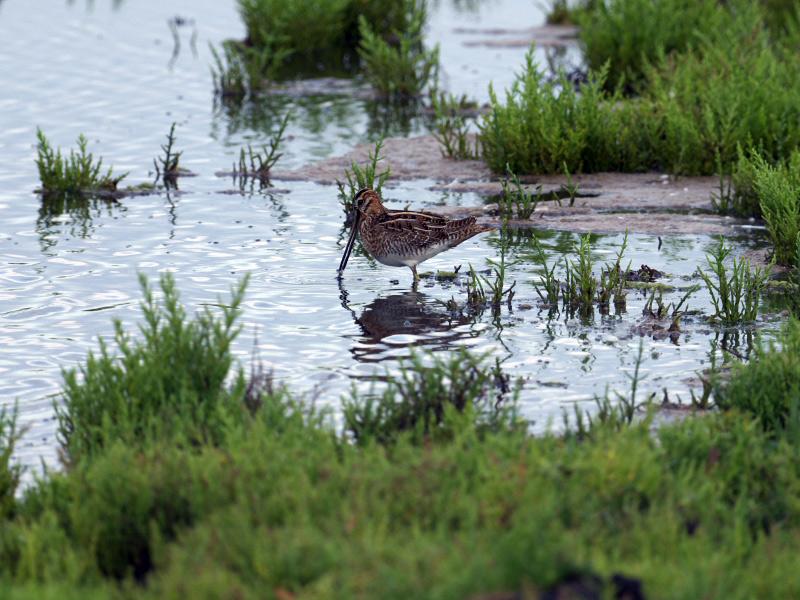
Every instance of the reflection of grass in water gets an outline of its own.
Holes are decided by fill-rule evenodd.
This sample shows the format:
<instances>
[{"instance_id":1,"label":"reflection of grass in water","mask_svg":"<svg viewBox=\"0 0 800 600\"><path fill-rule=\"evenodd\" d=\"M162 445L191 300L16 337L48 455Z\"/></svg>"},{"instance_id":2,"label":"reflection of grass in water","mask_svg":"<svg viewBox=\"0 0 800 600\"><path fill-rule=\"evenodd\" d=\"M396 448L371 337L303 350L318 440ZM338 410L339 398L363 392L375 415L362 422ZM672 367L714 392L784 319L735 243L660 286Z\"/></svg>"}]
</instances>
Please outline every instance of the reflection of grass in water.
<instances>
[{"instance_id":1,"label":"reflection of grass in water","mask_svg":"<svg viewBox=\"0 0 800 600\"><path fill-rule=\"evenodd\" d=\"M80 597L105 597L124 588L126 597L223 597L233 589L240 597L261 597L265 590L281 590L276 596L415 598L431 596L462 598L502 591L567 596L578 586L597 597L711 597L796 597L800 472L797 456L800 328L790 324L779 349L765 349L756 362L734 368L730 384L717 380L721 411L653 427L652 413L634 419L642 370L633 371L630 391L619 404L601 403L591 422L560 435L531 436L500 400L514 388L503 368L464 352L406 363L402 374L388 376L388 395L371 399L356 393L344 432L256 368L248 382L231 354L242 288L219 310L188 316L168 278L159 304L146 294L142 335L131 335L118 323L114 341L68 375L59 413L59 439L69 466L35 480L27 494L17 494L17 479L10 461L16 436L8 418L0 418L0 509L4 588L23 597L60 597L75 589Z\"/></svg>"}]
</instances>

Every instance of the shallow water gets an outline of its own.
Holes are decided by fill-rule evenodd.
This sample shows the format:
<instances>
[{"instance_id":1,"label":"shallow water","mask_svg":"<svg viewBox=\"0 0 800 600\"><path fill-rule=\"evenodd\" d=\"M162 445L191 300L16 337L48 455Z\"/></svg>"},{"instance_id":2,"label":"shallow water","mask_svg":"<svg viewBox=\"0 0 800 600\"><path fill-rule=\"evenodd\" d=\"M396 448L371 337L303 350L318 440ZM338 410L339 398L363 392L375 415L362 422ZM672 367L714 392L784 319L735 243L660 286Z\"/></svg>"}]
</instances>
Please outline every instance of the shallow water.
<instances>
[{"instance_id":1,"label":"shallow water","mask_svg":"<svg viewBox=\"0 0 800 600\"><path fill-rule=\"evenodd\" d=\"M0 119L0 403L19 402L21 422L30 428L17 455L27 465L56 459L52 400L60 385L60 370L80 364L99 338L112 335L112 318L133 326L139 320L137 272L153 278L167 271L174 273L185 304L194 308L216 301L247 272L251 275L237 352L246 364L253 354L293 389L334 408L353 385L369 389L374 376L393 368L416 347L440 351L463 345L501 357L510 374L524 379L521 410L539 432L575 403L591 408L593 395L627 388L640 343L644 339L643 390L687 397L693 373L705 366L712 341L721 334L698 316L688 317L678 341L639 336L644 295L631 291L625 314L596 315L590 320L549 318L537 304L529 237L521 235L513 247L509 278L518 282L511 310L504 307L499 316L448 310L444 303L452 297L464 304L465 278L450 284L426 279L412 292L409 271L380 266L359 255L352 257L341 287L334 276L343 244L342 216L334 187L298 182L276 182L277 191L238 193L229 180L214 175L229 166L242 143L264 141L287 108L294 112L281 166L288 168L344 152L382 131L424 133L423 119L387 124L368 102L337 95L270 99L238 111L217 108L213 101L208 44L244 34L232 1L120 2L104 1L63 3L52 0L6 0L0 4ZM199 176L180 180L180 191L70 207L69 211L48 210L36 195L35 132L39 125L55 144L70 148L81 131L89 137L91 149L120 171L130 171L130 183L144 181L171 121L177 121L178 148L184 151L184 164ZM526 50L463 47L462 41L482 36L453 34L454 27L523 27L543 20L533 1L481 1L474 12L442 0L434 7L429 39L441 42L446 87L485 102L490 79L498 90L509 86ZM663 237L631 235L628 259L668 272L665 282L685 288L713 240L700 236ZM483 268L497 255L498 233L478 237L424 264L420 270ZM444 194L427 190L432 182L406 182L386 190L388 206L481 205L484 199L472 194ZM554 258L569 250L576 237L568 233L539 232L539 238ZM598 259L611 259L622 236L597 236L594 247ZM177 30L181 41L178 53L166 21L178 14L190 22ZM699 291L690 301L690 308L709 310L708 295ZM741 250L762 243L755 237L736 240ZM683 292L666 293L665 301L677 301Z\"/></svg>"}]
</instances>

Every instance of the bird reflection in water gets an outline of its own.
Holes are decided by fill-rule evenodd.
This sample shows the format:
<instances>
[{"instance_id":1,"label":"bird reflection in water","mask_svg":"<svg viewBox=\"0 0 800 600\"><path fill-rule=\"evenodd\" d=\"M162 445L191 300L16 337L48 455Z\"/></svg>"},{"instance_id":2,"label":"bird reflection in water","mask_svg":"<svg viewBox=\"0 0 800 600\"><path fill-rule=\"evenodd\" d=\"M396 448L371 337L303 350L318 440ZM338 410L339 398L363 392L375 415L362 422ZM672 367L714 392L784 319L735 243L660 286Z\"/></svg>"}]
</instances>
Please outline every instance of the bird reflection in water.
<instances>
[{"instance_id":1,"label":"bird reflection in water","mask_svg":"<svg viewBox=\"0 0 800 600\"><path fill-rule=\"evenodd\" d=\"M445 303L414 290L376 298L362 309L359 315L349 306L347 291L340 285L342 306L352 313L354 321L361 329L363 336L357 336L358 341L350 351L359 362L379 362L387 358L398 359L396 349L408 349L403 355L408 356L412 348L423 347L434 350L445 349L454 345L460 340L478 335L466 326L472 323L474 319L457 311L450 310ZM396 339L390 339L394 336L403 336Z\"/></svg>"}]
</instances>

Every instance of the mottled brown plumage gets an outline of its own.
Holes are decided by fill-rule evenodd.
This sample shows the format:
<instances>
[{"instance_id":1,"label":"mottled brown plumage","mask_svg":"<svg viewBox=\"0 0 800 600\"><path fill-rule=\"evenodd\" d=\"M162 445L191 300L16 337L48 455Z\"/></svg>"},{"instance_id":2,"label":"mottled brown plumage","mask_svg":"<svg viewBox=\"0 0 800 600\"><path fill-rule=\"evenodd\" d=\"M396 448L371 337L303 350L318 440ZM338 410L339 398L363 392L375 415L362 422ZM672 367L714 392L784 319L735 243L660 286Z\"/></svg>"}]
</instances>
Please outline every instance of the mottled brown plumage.
<instances>
[{"instance_id":1,"label":"mottled brown plumage","mask_svg":"<svg viewBox=\"0 0 800 600\"><path fill-rule=\"evenodd\" d=\"M475 235L492 229L492 227L477 224L474 217L454 220L423 212L401 211L389 211L384 207L378 194L373 189L365 188L357 193L354 200L354 215L351 233L339 269L340 275L346 266L357 232L365 249L378 261L389 266L407 266L412 270L414 281L418 279L415 265L459 244Z\"/></svg>"}]
</instances>

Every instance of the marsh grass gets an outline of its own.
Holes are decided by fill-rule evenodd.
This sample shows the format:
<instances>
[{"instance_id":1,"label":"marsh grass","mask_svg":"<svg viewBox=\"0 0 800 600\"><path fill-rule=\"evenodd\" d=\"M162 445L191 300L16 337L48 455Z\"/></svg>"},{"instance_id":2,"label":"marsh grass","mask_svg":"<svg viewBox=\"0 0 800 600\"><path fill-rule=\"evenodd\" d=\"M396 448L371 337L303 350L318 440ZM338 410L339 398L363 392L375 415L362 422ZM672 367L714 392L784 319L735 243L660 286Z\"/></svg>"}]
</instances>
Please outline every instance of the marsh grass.
<instances>
[{"instance_id":1,"label":"marsh grass","mask_svg":"<svg viewBox=\"0 0 800 600\"><path fill-rule=\"evenodd\" d=\"M240 331L236 323L248 278L232 291L230 301L220 305L219 317L208 307L190 320L182 305L172 275L165 275L160 281L162 298L158 299L144 276L140 277L144 300L141 307L144 318L140 337L127 334L119 320L114 325L113 349L101 340L98 354L91 353L82 367L65 371L63 394L55 406L59 426L58 433L65 462L72 463L101 453L104 449L118 440L134 447L159 438L181 439L188 445L220 442L227 420L236 415L235 398L241 395L242 377L238 377L232 389L228 388L226 379L233 363L231 345Z\"/></svg>"},{"instance_id":2,"label":"marsh grass","mask_svg":"<svg viewBox=\"0 0 800 600\"><path fill-rule=\"evenodd\" d=\"M104 172L102 166L102 158L96 159L87 150L88 142L83 134L79 135L77 142L78 150L70 150L69 156L63 156L60 148L54 149L41 129L37 128L37 157L36 162L43 196L64 195L89 195L102 191L115 191L120 182L127 174L114 176L111 166Z\"/></svg>"},{"instance_id":3,"label":"marsh grass","mask_svg":"<svg viewBox=\"0 0 800 600\"><path fill-rule=\"evenodd\" d=\"M501 181L502 191L502 197L498 204L500 214L506 219L515 217L519 219L529 219L534 212L541 198L541 185L533 192L526 192L523 187L517 175L507 166L506 175Z\"/></svg>"},{"instance_id":4,"label":"marsh grass","mask_svg":"<svg viewBox=\"0 0 800 600\"><path fill-rule=\"evenodd\" d=\"M380 195L384 184L391 175L388 165L384 171L378 171L378 163L386 158L381 155L384 141L381 137L375 143L374 149L368 153L368 162L363 167L354 162L351 163L351 168L345 171L345 181L337 180L338 198L346 214L347 221L345 225L349 226L354 206L353 201L356 194L360 189L371 188Z\"/></svg>"},{"instance_id":5,"label":"marsh grass","mask_svg":"<svg viewBox=\"0 0 800 600\"><path fill-rule=\"evenodd\" d=\"M595 395L594 399L596 407L594 412L580 410L577 404L573 405L573 417L571 421L568 413L564 410L563 417L564 427L567 437L574 437L580 440L591 439L594 433L599 430L606 432L610 430L619 431L632 425L638 410L647 409L648 413L643 422L646 427L652 420L651 410L656 393L652 393L643 401L637 401L638 388L644 377L640 372L643 361L644 347L643 341L640 340L634 366L633 373L625 373L630 382L630 391L626 394L615 392L612 397L607 389L603 396Z\"/></svg>"},{"instance_id":6,"label":"marsh grass","mask_svg":"<svg viewBox=\"0 0 800 600\"><path fill-rule=\"evenodd\" d=\"M239 102L248 96L252 96L265 89L270 82L277 79L280 68L292 52L284 48L274 51L269 47L252 47L229 40L221 44L221 53L211 45L213 62L211 69L214 92L225 102Z\"/></svg>"},{"instance_id":7,"label":"marsh grass","mask_svg":"<svg viewBox=\"0 0 800 600\"><path fill-rule=\"evenodd\" d=\"M238 179L243 186L248 180L258 179L261 183L267 182L272 168L283 155L279 150L284 138L285 130L292 114L287 112L267 144L262 147L261 151L253 151L252 146L248 145L246 151L244 148L240 149L239 163L234 163L232 172L234 180Z\"/></svg>"},{"instance_id":8,"label":"marsh grass","mask_svg":"<svg viewBox=\"0 0 800 600\"><path fill-rule=\"evenodd\" d=\"M467 305L474 310L479 311L489 305L494 316L498 317L504 302L510 310L515 291L516 280L506 287L507 269L510 265L508 258L510 247L510 236L505 226L501 231L499 244L500 250L498 260L487 259L490 269L489 275L476 272L473 266L469 264L469 278L467 282Z\"/></svg>"},{"instance_id":9,"label":"marsh grass","mask_svg":"<svg viewBox=\"0 0 800 600\"><path fill-rule=\"evenodd\" d=\"M161 145L162 155L153 159L156 176L156 182L160 179L166 188L176 187L178 177L183 173L179 163L183 152L176 152L174 148L176 139L175 134L176 123L173 122L167 135L167 142Z\"/></svg>"},{"instance_id":10,"label":"marsh grass","mask_svg":"<svg viewBox=\"0 0 800 600\"><path fill-rule=\"evenodd\" d=\"M13 460L14 450L23 432L17 427L17 405L10 411L4 407L0 409L0 522L13 515L15 506L15 495L20 483L22 467Z\"/></svg>"},{"instance_id":11,"label":"marsh grass","mask_svg":"<svg viewBox=\"0 0 800 600\"><path fill-rule=\"evenodd\" d=\"M723 10L715 0L596 0L592 9L575 12L580 29L580 38L587 64L592 71L608 67L608 76L604 82L606 89L612 91L621 87L631 91L640 90L646 79L646 66L665 55L683 51L704 34L715 33L723 21Z\"/></svg>"},{"instance_id":12,"label":"marsh grass","mask_svg":"<svg viewBox=\"0 0 800 600\"><path fill-rule=\"evenodd\" d=\"M663 597L798 597L797 577L800 477L797 438L800 326L794 321L777 345L749 364L733 367L730 388L718 390L724 410L652 428L650 419L633 418L640 405L642 369L633 371L630 393L602 404L583 435L527 435L514 409L515 384L497 362L460 352L406 361L403 374L388 376L386 396L370 399L357 393L348 400L351 431L344 433L310 407L265 384L255 384L245 406L244 388L220 404L219 380L238 380L241 369L229 361L207 363L209 344L175 344L178 338L197 341L198 321L184 313L161 309L156 332L151 325L153 311L146 308L139 359L130 370L102 368L82 392L81 406L95 409L78 419L64 450L101 426L102 441L73 456L65 471L49 471L20 495L6 495L0 522L0 583L11 598L172 598L263 597L295 597L466 598L511 591L517 596L557 597L587 583L598 597L636 597L620 593L620 586ZM211 424L205 417L223 405L212 436L186 436ZM161 383L185 394L162 404ZM8 448L8 425L0 426L0 449ZM223 317L215 321L223 330L238 328ZM152 334L172 341L149 340Z\"/></svg>"},{"instance_id":13,"label":"marsh grass","mask_svg":"<svg viewBox=\"0 0 800 600\"><path fill-rule=\"evenodd\" d=\"M571 257L563 257L563 280L557 277L555 273L559 263L557 259L550 264L539 240L532 236L533 261L541 268L540 279L533 284L543 304L551 308L556 308L561 300L562 307L570 314L580 313L582 317L589 318L596 304L604 314L612 303L618 311L624 311L626 307L626 275L630 269L630 264L623 266L624 255L628 246L628 236L627 231L615 256L614 262L601 266L599 277L595 275L595 263L592 253L591 235L587 234L580 237L578 243L573 245Z\"/></svg>"},{"instance_id":14,"label":"marsh grass","mask_svg":"<svg viewBox=\"0 0 800 600\"><path fill-rule=\"evenodd\" d=\"M423 41L423 30L426 19L426 6L424 0L403 0L407 11L405 28L391 32L392 44L375 30L364 16L359 16L359 27L360 39L358 51L364 76L381 97L391 101L406 102L420 97L428 84L438 79L439 56L438 46L430 50L425 49Z\"/></svg>"},{"instance_id":15,"label":"marsh grass","mask_svg":"<svg viewBox=\"0 0 800 600\"><path fill-rule=\"evenodd\" d=\"M743 0L723 8L716 2L622 0L607 3L622 10L632 7L655 11L682 3L686 10L663 22L653 16L641 27L624 27L622 34L609 24L607 30L594 26L582 28L585 35L603 35L620 43L650 29L667 31L694 11L712 10L713 16L703 23L714 31L704 36L686 29L693 41L683 49L670 52L656 36L651 39L659 47L649 59L642 59L641 49L631 48L631 58L618 57L626 66L614 66L614 60L600 60L578 92L563 72L554 79L546 77L530 57L503 101L490 89L490 111L479 123L484 160L497 173L503 173L507 163L517 174L556 173L566 164L571 173L606 171L634 172L652 169L686 175L728 174L741 154L756 148L767 161L774 165L800 146L800 60L791 43L775 38L765 25L759 3ZM635 83L638 97L623 96L624 83ZM639 74L625 75L626 67Z\"/></svg>"},{"instance_id":16,"label":"marsh grass","mask_svg":"<svg viewBox=\"0 0 800 600\"><path fill-rule=\"evenodd\" d=\"M787 164L771 165L758 155L753 156L751 165L754 172L754 182L759 201L760 210L766 224L774 249L775 262L789 266L795 260L796 241L800 235L800 152L795 152L791 156Z\"/></svg>"},{"instance_id":17,"label":"marsh grass","mask_svg":"<svg viewBox=\"0 0 800 600\"><path fill-rule=\"evenodd\" d=\"M396 375L387 375L386 386L382 393L365 396L354 391L344 402L343 409L345 431L360 445L372 443L392 444L407 431L415 443L452 438L453 413L460 413L477 427L479 433L493 431L508 431L519 427L521 423L516 415L516 402L519 389L503 371L498 358L490 368L487 356L472 354L464 348L444 357L433 355L426 358L416 353L400 365L400 372Z\"/></svg>"},{"instance_id":18,"label":"marsh grass","mask_svg":"<svg viewBox=\"0 0 800 600\"><path fill-rule=\"evenodd\" d=\"M472 160L479 159L481 155L480 144L476 137L473 141L470 131L469 119L465 113L477 110L476 103L469 101L465 95L459 97L434 90L431 93L431 106L434 112L434 126L432 133L441 146L442 156L459 160Z\"/></svg>"},{"instance_id":19,"label":"marsh grass","mask_svg":"<svg viewBox=\"0 0 800 600\"><path fill-rule=\"evenodd\" d=\"M623 102L619 94L609 94L604 90L607 68L591 74L579 94L563 72L554 80L548 79L535 63L533 54L529 51L523 69L506 95L504 103L490 85L490 110L478 121L484 161L497 173L504 172L507 167L518 174L537 173L546 174L563 172L567 169L572 173L611 170L634 171L644 170L652 164L652 138L657 137L656 124L646 104L638 102Z\"/></svg>"},{"instance_id":20,"label":"marsh grass","mask_svg":"<svg viewBox=\"0 0 800 600\"><path fill-rule=\"evenodd\" d=\"M725 245L724 237L720 237L718 243L706 257L709 271L698 269L698 273L703 280L711 296L714 312L712 319L728 325L740 324L754 321L757 317L761 296L765 289L771 270L770 266L752 268L749 260L745 258L734 258L728 261L732 253L732 248Z\"/></svg>"},{"instance_id":21,"label":"marsh grass","mask_svg":"<svg viewBox=\"0 0 800 600\"><path fill-rule=\"evenodd\" d=\"M733 364L729 380L725 383L718 382L715 388L716 405L725 410L734 408L753 415L765 430L773 435L786 435L796 444L800 439L800 321L792 319L785 327L775 343L758 342L755 347L755 357L748 363Z\"/></svg>"}]
</instances>

